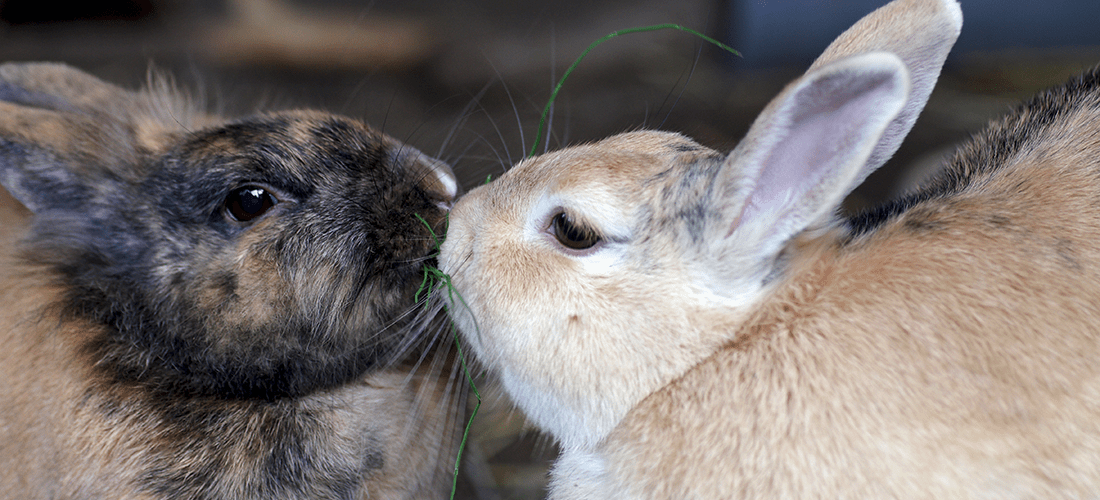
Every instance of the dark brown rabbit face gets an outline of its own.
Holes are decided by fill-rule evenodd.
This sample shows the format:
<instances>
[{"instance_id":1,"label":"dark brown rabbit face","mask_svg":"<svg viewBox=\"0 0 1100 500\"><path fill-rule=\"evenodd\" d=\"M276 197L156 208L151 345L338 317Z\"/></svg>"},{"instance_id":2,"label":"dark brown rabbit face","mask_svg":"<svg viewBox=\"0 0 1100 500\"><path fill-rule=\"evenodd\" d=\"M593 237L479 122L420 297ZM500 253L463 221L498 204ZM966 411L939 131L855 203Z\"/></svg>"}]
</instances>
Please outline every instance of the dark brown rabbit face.
<instances>
[{"instance_id":1,"label":"dark brown rabbit face","mask_svg":"<svg viewBox=\"0 0 1100 500\"><path fill-rule=\"evenodd\" d=\"M86 353L108 379L173 393L269 398L298 395L343 384L374 367L383 367L422 341L415 333L426 319L414 301L424 265L430 262L445 213L456 191L450 168L353 120L308 111L261 115L230 123L169 132L142 129L140 95L109 88L139 103L110 114L74 99L57 106L39 98L15 98L39 107L9 106L29 116L40 112L58 124L62 132L49 140L5 134L2 170L6 187L35 213L27 256L57 272L63 292L63 312L104 327L86 344ZM102 133L107 124L116 126L105 154L71 153L74 143ZM109 121L94 130L81 119L90 116Z\"/></svg>"}]
</instances>

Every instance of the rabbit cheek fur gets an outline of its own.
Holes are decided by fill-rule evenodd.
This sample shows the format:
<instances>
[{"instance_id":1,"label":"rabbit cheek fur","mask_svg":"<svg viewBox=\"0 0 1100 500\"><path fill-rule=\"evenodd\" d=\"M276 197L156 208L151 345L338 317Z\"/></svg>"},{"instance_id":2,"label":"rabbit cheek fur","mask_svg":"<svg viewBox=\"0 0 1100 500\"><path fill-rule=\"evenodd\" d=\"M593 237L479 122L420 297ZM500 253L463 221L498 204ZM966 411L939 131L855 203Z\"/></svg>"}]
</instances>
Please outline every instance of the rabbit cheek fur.
<instances>
[{"instance_id":1,"label":"rabbit cheek fur","mask_svg":"<svg viewBox=\"0 0 1100 500\"><path fill-rule=\"evenodd\" d=\"M721 156L672 133L634 132L526 160L495 181L468 193L455 207L440 261L464 300L450 312L480 360L500 377L515 403L563 446L551 478L550 498L1097 498L1100 486L1100 339L1096 334L1100 219L1096 212L1100 158L1100 69L1040 95L965 144L939 174L909 196L846 220L833 216L843 198L895 151L926 101L961 27L961 8L951 0L897 0L870 14L838 38L807 72L770 102L735 151ZM563 213L573 229L560 231Z\"/></svg>"},{"instance_id":2,"label":"rabbit cheek fur","mask_svg":"<svg viewBox=\"0 0 1100 500\"><path fill-rule=\"evenodd\" d=\"M0 496L26 498L419 498L443 495L448 486L446 461L453 458L457 404L449 380L449 359L429 345L435 314L415 306L413 296L435 243L419 216L439 230L456 187L450 168L353 120L312 111L272 113L229 122L191 110L166 84L132 93L60 64L0 65L0 177L7 191L0 199L3 218L2 376L5 382L0 394ZM241 188L258 195L254 219L236 217ZM428 356L417 365L403 360Z\"/></svg>"},{"instance_id":3,"label":"rabbit cheek fur","mask_svg":"<svg viewBox=\"0 0 1100 500\"><path fill-rule=\"evenodd\" d=\"M678 245L663 234L637 234L638 223L674 224L658 206L630 207L630 198L640 193L662 197L663 187L645 179L666 177L672 172L711 158L718 154L678 135L658 132L641 132L617 137L600 144L569 149L520 164L507 174L514 182L494 182L474 190L456 205L440 262L469 309L459 305L452 314L478 358L497 371L503 385L534 422L553 433L566 446L590 446L600 439L632 404L716 346L718 339L697 326L713 316L707 310L727 301L696 284L683 273L657 270L685 270L685 262L659 250ZM605 240L599 252L564 254L552 235L551 220L564 207L598 217ZM621 306L626 300L652 311L652 328L640 329L632 327L637 311ZM684 341L655 353L648 346L668 332L680 332ZM540 303L553 303L555 307L532 316L531 308ZM669 299L661 306L647 299L653 292ZM501 339L505 332L524 332L523 336ZM676 297L693 297L688 303L674 302ZM571 373L569 380L557 377L555 373ZM600 337L590 334L593 328L603 329ZM614 272L625 265L632 273ZM641 239L646 247L634 245Z\"/></svg>"}]
</instances>

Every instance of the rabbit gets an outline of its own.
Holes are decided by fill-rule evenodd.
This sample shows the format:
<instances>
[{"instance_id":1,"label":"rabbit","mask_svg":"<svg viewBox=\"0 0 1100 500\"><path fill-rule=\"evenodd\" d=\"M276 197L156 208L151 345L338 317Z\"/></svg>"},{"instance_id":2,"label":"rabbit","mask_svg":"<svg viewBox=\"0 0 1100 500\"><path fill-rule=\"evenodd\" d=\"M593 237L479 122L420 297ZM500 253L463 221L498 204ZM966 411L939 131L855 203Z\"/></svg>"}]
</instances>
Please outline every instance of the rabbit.
<instances>
[{"instance_id":1,"label":"rabbit","mask_svg":"<svg viewBox=\"0 0 1100 500\"><path fill-rule=\"evenodd\" d=\"M560 454L550 472L550 499L855 499L1100 498L1100 207L1100 69L1035 97L964 144L932 180L903 198L853 216L838 215L841 200L893 154L925 104L962 26L962 9L955 0L895 0L859 20L765 108L733 151L722 154L675 132L639 130L525 159L494 181L465 193L452 210L439 264L453 284L450 311L463 343L533 423L560 444Z\"/></svg>"},{"instance_id":2,"label":"rabbit","mask_svg":"<svg viewBox=\"0 0 1100 500\"><path fill-rule=\"evenodd\" d=\"M414 301L425 265L434 265L435 241L458 188L450 167L355 120L311 110L275 112L231 120L205 113L164 75L141 91L126 90L61 63L11 63L0 66L0 334L0 498L250 499L442 498L450 488L462 394L453 386L452 355L434 338L443 331L443 313Z\"/></svg>"}]
</instances>

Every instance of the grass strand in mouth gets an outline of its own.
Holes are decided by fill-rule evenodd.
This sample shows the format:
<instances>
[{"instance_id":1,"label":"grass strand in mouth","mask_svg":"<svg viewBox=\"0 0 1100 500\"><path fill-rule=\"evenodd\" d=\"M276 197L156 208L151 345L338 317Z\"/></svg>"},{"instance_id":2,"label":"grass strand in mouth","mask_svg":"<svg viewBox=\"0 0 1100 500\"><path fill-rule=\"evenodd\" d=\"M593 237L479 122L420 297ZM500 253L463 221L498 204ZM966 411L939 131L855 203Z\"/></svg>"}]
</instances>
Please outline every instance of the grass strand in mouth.
<instances>
[{"instance_id":1,"label":"grass strand in mouth","mask_svg":"<svg viewBox=\"0 0 1100 500\"><path fill-rule=\"evenodd\" d=\"M453 500L456 493L461 461L472 425L482 404L482 400L467 364L463 350L460 343L458 331L452 321L451 326L452 333L462 370L476 399L476 403L466 424L454 464L451 498ZM449 303L454 304L455 296L461 305L469 311L469 307L451 283L450 276L439 269L434 267L425 267L425 280L422 284L421 290L430 290L436 288L437 284L447 288ZM445 311L450 315L450 306L444 305Z\"/></svg>"},{"instance_id":2,"label":"grass strand in mouth","mask_svg":"<svg viewBox=\"0 0 1100 500\"><path fill-rule=\"evenodd\" d=\"M613 38L623 35L635 33L670 29L682 31L692 34L730 53L740 57L740 53L733 48L695 30L676 24L668 23L662 24L624 29L613 32L597 40L588 46L563 74L554 88L541 116L538 129L528 157L535 156L550 110L565 81L584 58L597 46Z\"/></svg>"},{"instance_id":3,"label":"grass strand in mouth","mask_svg":"<svg viewBox=\"0 0 1100 500\"><path fill-rule=\"evenodd\" d=\"M476 403L466 424L456 457L453 472L452 488L450 499L453 500L456 494L462 456L469 437L470 430L480 408L482 400L467 364L459 339L457 327L451 321L451 329L461 367L464 374L476 399ZM448 301L443 307L448 316L457 296L460 304L470 313L470 308L462 297L453 286L450 276L437 267L433 266L425 266L421 285L414 296L414 301L420 304L422 292L429 294L440 286L447 287ZM418 214L413 214L427 228L433 239L436 252L440 252L442 242L429 223Z\"/></svg>"}]
</instances>

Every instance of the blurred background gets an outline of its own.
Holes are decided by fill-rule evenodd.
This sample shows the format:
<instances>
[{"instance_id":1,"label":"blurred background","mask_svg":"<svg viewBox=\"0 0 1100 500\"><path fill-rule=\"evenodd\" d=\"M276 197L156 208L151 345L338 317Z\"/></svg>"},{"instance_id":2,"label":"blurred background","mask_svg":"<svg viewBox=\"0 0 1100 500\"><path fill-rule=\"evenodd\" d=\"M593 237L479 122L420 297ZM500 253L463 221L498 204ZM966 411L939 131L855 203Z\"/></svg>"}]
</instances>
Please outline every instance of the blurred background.
<instances>
[{"instance_id":1,"label":"blurred background","mask_svg":"<svg viewBox=\"0 0 1100 500\"><path fill-rule=\"evenodd\" d=\"M209 109L232 117L261 110L312 107L361 118L397 138L450 162L467 188L503 171L530 150L543 108L559 76L589 44L614 30L673 22L720 39L743 53L733 57L683 32L663 31L618 37L594 49L565 84L553 110L550 131L540 147L556 148L643 127L680 131L713 148L728 149L735 145L760 109L788 81L798 75L839 32L886 0L563 0L542 3L512 0L316 0L106 0L98 1L0 0L0 61L61 60L128 88L143 86L152 67L173 74L180 85L205 96ZM932 171L957 143L1037 90L1059 83L1100 62L1100 2L1089 0L963 0L964 32L926 109L899 153L850 197L846 208L856 210L900 193ZM555 453L553 445L526 426L485 380L486 405L477 419L464 466L466 479L460 497L487 499L542 499L547 465Z\"/></svg>"}]
</instances>

